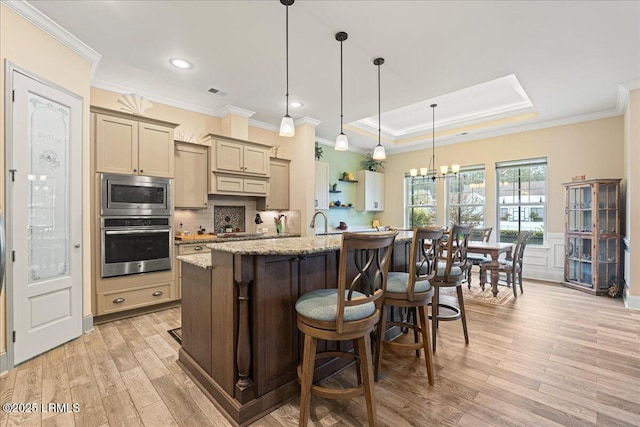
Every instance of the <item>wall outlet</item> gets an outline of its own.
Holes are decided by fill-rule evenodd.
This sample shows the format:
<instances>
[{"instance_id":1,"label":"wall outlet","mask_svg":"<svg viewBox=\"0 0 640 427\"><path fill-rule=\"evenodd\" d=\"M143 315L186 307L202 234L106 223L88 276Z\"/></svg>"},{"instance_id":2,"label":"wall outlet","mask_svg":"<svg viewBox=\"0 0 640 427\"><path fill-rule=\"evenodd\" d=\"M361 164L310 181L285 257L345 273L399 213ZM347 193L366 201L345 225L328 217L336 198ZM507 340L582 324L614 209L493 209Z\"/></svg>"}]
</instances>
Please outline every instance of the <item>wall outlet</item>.
<instances>
[{"instance_id":1,"label":"wall outlet","mask_svg":"<svg viewBox=\"0 0 640 427\"><path fill-rule=\"evenodd\" d=\"M268 230L268 228L264 227L260 230L264 233L266 233Z\"/></svg>"}]
</instances>

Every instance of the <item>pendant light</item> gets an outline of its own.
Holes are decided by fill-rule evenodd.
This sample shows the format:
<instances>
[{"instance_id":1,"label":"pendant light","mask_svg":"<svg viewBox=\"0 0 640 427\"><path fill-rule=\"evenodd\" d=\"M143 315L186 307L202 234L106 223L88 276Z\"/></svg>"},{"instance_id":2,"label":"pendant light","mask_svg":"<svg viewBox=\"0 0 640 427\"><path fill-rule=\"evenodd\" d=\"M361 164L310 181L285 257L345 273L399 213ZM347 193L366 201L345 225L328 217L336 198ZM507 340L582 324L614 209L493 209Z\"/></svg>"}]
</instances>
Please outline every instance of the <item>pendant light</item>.
<instances>
[{"instance_id":1,"label":"pendant light","mask_svg":"<svg viewBox=\"0 0 640 427\"><path fill-rule=\"evenodd\" d=\"M373 152L372 158L376 160L382 160L386 159L386 155L384 147L381 144L381 117L380 94L380 66L385 63L383 58L376 58L373 63L378 67L378 143Z\"/></svg>"},{"instance_id":2,"label":"pendant light","mask_svg":"<svg viewBox=\"0 0 640 427\"><path fill-rule=\"evenodd\" d=\"M295 0L280 0L281 4L286 5L286 113L281 122L280 128L279 135L285 137L293 137L295 134L295 128L293 120L289 115L288 111L289 105L289 80L288 63L289 65L288 56L288 45L289 47L288 39L288 12L289 6L293 4Z\"/></svg>"},{"instance_id":3,"label":"pendant light","mask_svg":"<svg viewBox=\"0 0 640 427\"><path fill-rule=\"evenodd\" d=\"M336 151L344 151L348 150L349 146L348 139L346 135L343 131L343 41L347 40L348 36L347 32L339 32L335 34L336 40L340 42L340 100L341 108L340 121L341 119L340 133L336 139L335 147L334 147Z\"/></svg>"}]
</instances>

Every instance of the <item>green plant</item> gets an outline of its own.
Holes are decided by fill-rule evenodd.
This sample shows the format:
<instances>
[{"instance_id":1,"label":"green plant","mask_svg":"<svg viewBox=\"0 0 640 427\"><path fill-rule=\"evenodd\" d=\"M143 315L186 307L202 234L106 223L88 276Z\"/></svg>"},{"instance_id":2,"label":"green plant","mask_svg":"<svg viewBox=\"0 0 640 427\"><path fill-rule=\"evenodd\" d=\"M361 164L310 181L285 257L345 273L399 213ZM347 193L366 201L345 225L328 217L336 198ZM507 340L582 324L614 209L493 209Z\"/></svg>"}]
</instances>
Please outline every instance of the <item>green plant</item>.
<instances>
[{"instance_id":1,"label":"green plant","mask_svg":"<svg viewBox=\"0 0 640 427\"><path fill-rule=\"evenodd\" d=\"M323 149L320 145L318 141L316 141L315 144L315 158L318 162L323 156Z\"/></svg>"},{"instance_id":2,"label":"green plant","mask_svg":"<svg viewBox=\"0 0 640 427\"><path fill-rule=\"evenodd\" d=\"M361 162L361 166L365 169L366 169L370 171L375 171L379 168L382 168L384 164L384 161L380 160L373 159L373 158L371 153L367 153Z\"/></svg>"}]
</instances>

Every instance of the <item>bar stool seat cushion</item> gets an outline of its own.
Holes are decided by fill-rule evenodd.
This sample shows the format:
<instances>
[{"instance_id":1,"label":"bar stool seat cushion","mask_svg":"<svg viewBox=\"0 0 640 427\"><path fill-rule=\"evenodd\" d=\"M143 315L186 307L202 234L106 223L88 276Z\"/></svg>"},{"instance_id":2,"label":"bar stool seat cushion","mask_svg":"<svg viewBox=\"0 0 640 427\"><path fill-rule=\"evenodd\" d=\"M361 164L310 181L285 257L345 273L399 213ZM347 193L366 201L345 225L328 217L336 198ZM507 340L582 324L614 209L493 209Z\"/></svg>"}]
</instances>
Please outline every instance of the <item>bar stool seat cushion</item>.
<instances>
[{"instance_id":1,"label":"bar stool seat cushion","mask_svg":"<svg viewBox=\"0 0 640 427\"><path fill-rule=\"evenodd\" d=\"M445 275L446 266L446 262L438 262L436 277L441 277ZM450 276L459 276L463 274L463 272L461 268L457 266L452 266L450 273Z\"/></svg>"},{"instance_id":2,"label":"bar stool seat cushion","mask_svg":"<svg viewBox=\"0 0 640 427\"><path fill-rule=\"evenodd\" d=\"M337 314L337 289L321 289L306 293L298 299L295 306L297 313L305 317L315 320L322 321L335 322ZM372 315L376 310L374 302L370 302L362 305L349 307L345 307L344 316L344 321L346 322L364 319ZM353 291L352 299L367 296L357 291Z\"/></svg>"},{"instance_id":3,"label":"bar stool seat cushion","mask_svg":"<svg viewBox=\"0 0 640 427\"><path fill-rule=\"evenodd\" d=\"M394 293L407 293L408 289L409 275L408 273L400 272L389 272L387 280L387 292ZM427 292L432 288L428 280L424 280L415 283L414 293L420 293Z\"/></svg>"}]
</instances>

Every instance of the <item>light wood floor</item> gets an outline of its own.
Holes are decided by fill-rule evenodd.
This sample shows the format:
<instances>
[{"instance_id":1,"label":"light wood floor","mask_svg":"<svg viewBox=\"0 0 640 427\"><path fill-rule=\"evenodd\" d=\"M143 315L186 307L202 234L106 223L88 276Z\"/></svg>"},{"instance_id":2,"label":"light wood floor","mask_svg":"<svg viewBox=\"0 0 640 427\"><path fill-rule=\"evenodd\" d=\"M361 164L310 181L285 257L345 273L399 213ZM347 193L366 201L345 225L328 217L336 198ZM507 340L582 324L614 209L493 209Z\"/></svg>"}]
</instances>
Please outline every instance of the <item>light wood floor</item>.
<instances>
[{"instance_id":1,"label":"light wood floor","mask_svg":"<svg viewBox=\"0 0 640 427\"><path fill-rule=\"evenodd\" d=\"M526 282L524 295L503 307L467 302L470 344L465 348L460 321L441 323L435 360L437 384L428 387L423 358L417 359L414 354L388 350L385 354L382 378L376 386L378 417L380 425L534 426L640 425L640 313L624 309L622 300L591 296L556 285ZM78 413L0 414L0 425L85 426L149 426L178 425L183 426L230 425L176 364L178 345L166 331L180 325L180 310L176 308L97 326L93 332L22 365L0 377L0 402L76 402L81 405ZM366 413L363 397L344 401L327 401L313 397L311 421L316 425L366 425ZM298 403L296 399L257 422L261 426L297 426ZM356 378L352 368L327 381L341 387Z\"/></svg>"}]
</instances>

